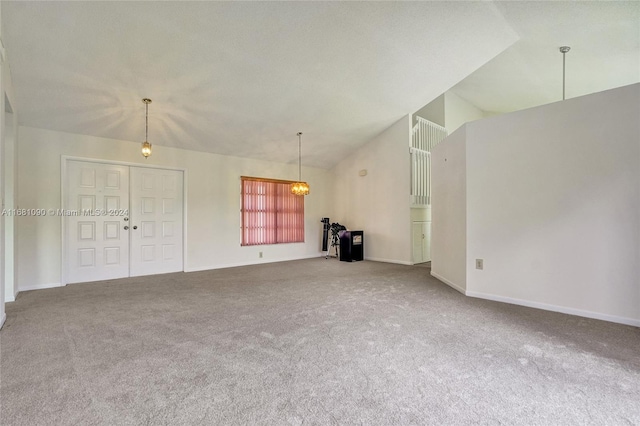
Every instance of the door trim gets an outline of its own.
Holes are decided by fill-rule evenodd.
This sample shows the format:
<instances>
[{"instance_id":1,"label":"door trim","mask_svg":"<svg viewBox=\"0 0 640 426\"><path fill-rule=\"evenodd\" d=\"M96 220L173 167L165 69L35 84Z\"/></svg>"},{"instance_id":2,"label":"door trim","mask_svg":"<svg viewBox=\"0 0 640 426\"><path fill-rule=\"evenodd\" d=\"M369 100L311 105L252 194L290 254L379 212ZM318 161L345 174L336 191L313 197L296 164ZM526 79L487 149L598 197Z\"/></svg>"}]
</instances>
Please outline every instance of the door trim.
<instances>
[{"instance_id":1,"label":"door trim","mask_svg":"<svg viewBox=\"0 0 640 426\"><path fill-rule=\"evenodd\" d=\"M188 172L187 168L157 165L148 165L143 163L127 162L103 159L61 155L61 160L60 201L61 209L66 209L66 203L65 201L67 193L66 183L67 179L67 166L69 161L77 161L133 167L157 169L179 171L183 172L183 235L182 241L183 247L183 272L187 270L187 224L188 220L187 199L188 177ZM60 286L67 286L68 269L67 249L68 239L66 223L66 218L60 215L61 227L61 257Z\"/></svg>"}]
</instances>

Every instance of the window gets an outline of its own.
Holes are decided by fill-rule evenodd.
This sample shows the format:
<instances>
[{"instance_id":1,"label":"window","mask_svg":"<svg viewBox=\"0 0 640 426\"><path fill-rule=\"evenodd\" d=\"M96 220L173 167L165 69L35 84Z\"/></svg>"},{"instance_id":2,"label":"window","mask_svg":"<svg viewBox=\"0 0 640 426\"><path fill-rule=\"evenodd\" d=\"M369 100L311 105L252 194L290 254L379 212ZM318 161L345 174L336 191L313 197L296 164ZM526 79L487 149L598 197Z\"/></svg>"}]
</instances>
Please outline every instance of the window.
<instances>
[{"instance_id":1,"label":"window","mask_svg":"<svg viewBox=\"0 0 640 426\"><path fill-rule=\"evenodd\" d=\"M242 203L242 246L269 244L304 242L304 196L298 196L291 194L290 189L291 182L287 181L246 177L242 176Z\"/></svg>"}]
</instances>

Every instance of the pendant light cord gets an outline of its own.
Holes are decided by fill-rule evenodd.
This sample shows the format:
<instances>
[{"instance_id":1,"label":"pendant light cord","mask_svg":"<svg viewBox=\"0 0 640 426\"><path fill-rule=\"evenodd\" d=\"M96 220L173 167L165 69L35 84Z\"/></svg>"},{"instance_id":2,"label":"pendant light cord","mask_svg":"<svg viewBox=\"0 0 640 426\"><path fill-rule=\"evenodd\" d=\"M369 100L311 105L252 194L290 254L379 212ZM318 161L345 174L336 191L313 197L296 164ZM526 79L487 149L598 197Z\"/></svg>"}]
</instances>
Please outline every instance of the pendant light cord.
<instances>
[{"instance_id":1,"label":"pendant light cord","mask_svg":"<svg viewBox=\"0 0 640 426\"><path fill-rule=\"evenodd\" d=\"M563 100L565 100L565 84L566 78L565 80L566 70L566 52L562 52L563 54Z\"/></svg>"},{"instance_id":2,"label":"pendant light cord","mask_svg":"<svg viewBox=\"0 0 640 426\"><path fill-rule=\"evenodd\" d=\"M562 99L565 100L566 98L565 94L566 72L566 53L570 51L572 49L568 46L561 46L559 49L563 56L563 61L562 68L563 66L562 75Z\"/></svg>"},{"instance_id":3,"label":"pendant light cord","mask_svg":"<svg viewBox=\"0 0 640 426\"><path fill-rule=\"evenodd\" d=\"M145 102L146 108L146 112L145 117L146 115L145 122L145 141L148 142L148 104L149 103Z\"/></svg>"},{"instance_id":4,"label":"pendant light cord","mask_svg":"<svg viewBox=\"0 0 640 426\"><path fill-rule=\"evenodd\" d=\"M301 181L301 138L302 132L298 132L297 134L299 139L299 181Z\"/></svg>"}]
</instances>

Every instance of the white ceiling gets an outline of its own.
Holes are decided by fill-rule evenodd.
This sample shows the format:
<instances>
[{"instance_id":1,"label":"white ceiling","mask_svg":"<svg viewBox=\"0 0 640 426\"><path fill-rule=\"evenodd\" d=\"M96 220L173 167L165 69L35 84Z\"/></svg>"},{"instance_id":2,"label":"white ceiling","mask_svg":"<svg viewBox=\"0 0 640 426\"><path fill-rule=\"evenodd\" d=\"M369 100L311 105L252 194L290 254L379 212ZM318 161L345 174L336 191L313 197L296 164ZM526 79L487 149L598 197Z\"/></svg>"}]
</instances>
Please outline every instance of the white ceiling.
<instances>
[{"instance_id":1,"label":"white ceiling","mask_svg":"<svg viewBox=\"0 0 640 426\"><path fill-rule=\"evenodd\" d=\"M498 112L508 112L562 100L562 54L559 50L559 46L570 46L571 50L566 55L566 98L575 97L640 82L640 2L598 2L525 2L496 3L497 7L514 30L518 33L520 40L454 87L452 91L485 111Z\"/></svg>"},{"instance_id":2,"label":"white ceiling","mask_svg":"<svg viewBox=\"0 0 640 426\"><path fill-rule=\"evenodd\" d=\"M328 168L406 114L415 111L455 85L455 92L488 111L507 111L557 100L562 59L556 48L567 43L573 48L567 57L567 95L572 96L640 81L638 3L522 2L18 2L2 1L2 32L13 79L15 106L21 125L133 141L144 140L144 97L150 97L149 138L159 156L161 145L290 163L297 162L297 131L303 131L303 165Z\"/></svg>"}]
</instances>

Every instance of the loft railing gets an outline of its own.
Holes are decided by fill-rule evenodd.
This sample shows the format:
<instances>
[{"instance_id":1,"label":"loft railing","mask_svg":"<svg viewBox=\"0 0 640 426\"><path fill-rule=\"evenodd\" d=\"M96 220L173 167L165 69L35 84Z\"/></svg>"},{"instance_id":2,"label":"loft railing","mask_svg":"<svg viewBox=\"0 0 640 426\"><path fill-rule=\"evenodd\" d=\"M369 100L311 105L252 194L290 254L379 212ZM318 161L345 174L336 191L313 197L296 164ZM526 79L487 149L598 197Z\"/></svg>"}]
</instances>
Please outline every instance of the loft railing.
<instances>
[{"instance_id":1,"label":"loft railing","mask_svg":"<svg viewBox=\"0 0 640 426\"><path fill-rule=\"evenodd\" d=\"M430 152L412 148L410 149L411 159L412 187L411 188L411 204L414 205L421 206L430 205L431 188L430 165Z\"/></svg>"},{"instance_id":2,"label":"loft railing","mask_svg":"<svg viewBox=\"0 0 640 426\"><path fill-rule=\"evenodd\" d=\"M416 117L417 121L412 130L412 137L410 150L411 162L411 204L415 206L427 206L431 204L431 149L443 140L449 134L445 128L420 117Z\"/></svg>"},{"instance_id":3,"label":"loft railing","mask_svg":"<svg viewBox=\"0 0 640 426\"><path fill-rule=\"evenodd\" d=\"M424 151L429 151L434 147L448 135L447 130L443 127L420 117L416 117L417 121L412 130L412 143L411 147L417 149Z\"/></svg>"}]
</instances>

